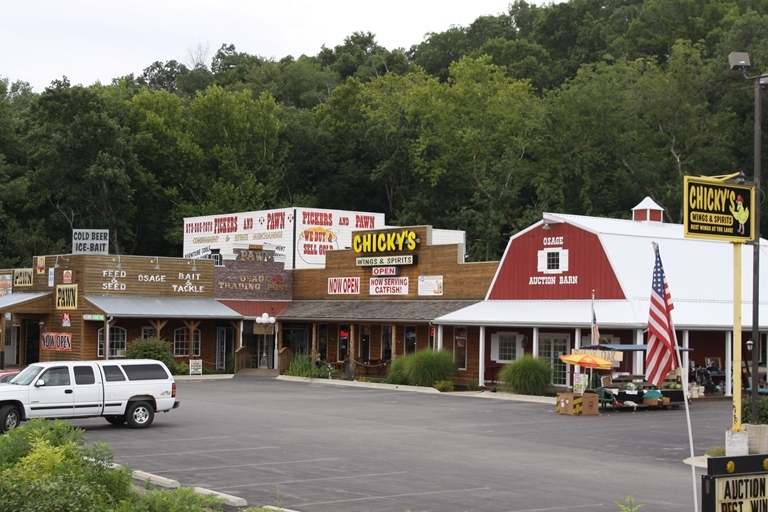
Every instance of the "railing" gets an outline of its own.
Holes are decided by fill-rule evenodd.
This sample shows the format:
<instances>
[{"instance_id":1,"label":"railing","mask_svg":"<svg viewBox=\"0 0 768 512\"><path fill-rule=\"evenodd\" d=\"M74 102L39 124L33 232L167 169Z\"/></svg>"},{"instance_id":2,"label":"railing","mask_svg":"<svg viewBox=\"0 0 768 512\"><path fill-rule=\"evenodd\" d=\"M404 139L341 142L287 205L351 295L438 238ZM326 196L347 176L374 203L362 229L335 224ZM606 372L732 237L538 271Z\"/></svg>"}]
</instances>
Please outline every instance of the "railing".
<instances>
[{"instance_id":1,"label":"railing","mask_svg":"<svg viewBox=\"0 0 768 512\"><path fill-rule=\"evenodd\" d=\"M240 370L253 367L253 350L248 347L240 347L235 353L234 373L237 374Z\"/></svg>"}]
</instances>

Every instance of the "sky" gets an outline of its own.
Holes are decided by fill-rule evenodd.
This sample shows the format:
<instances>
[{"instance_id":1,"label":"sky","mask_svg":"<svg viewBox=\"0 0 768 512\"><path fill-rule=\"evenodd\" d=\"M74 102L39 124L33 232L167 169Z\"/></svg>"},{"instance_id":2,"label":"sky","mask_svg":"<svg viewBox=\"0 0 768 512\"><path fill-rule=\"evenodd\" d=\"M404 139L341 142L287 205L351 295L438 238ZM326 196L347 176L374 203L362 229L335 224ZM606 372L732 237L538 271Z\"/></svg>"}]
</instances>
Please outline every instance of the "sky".
<instances>
[{"instance_id":1,"label":"sky","mask_svg":"<svg viewBox=\"0 0 768 512\"><path fill-rule=\"evenodd\" d=\"M207 64L222 44L235 44L236 51L278 60L284 56L317 55L323 45L333 48L354 32L373 32L378 44L390 50L401 47L406 49L421 42L428 32L443 32L453 25L467 26L480 16L506 13L510 0L399 0L377 1L351 0L133 0L129 2L105 0L22 0L3 3L0 16L0 77L28 82L35 92L41 92L53 81L66 76L73 85L111 84L112 79L130 74L139 75L155 61L175 60L186 64L190 62L190 54L198 48L208 48Z\"/></svg>"}]
</instances>

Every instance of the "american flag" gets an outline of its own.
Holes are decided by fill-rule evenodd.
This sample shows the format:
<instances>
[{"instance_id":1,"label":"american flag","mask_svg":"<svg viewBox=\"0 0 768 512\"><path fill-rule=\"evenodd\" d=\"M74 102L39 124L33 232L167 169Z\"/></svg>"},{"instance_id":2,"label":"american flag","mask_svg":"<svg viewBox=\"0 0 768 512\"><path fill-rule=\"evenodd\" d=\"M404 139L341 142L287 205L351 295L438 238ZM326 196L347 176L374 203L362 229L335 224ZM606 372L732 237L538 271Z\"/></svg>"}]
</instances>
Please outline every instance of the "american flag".
<instances>
[{"instance_id":1,"label":"american flag","mask_svg":"<svg viewBox=\"0 0 768 512\"><path fill-rule=\"evenodd\" d=\"M658 245L654 243L655 259L655 264L653 273L648 325L648 340L646 358L646 369L645 380L657 386L661 385L669 372L676 367L674 351L674 331L670 314L673 308L671 297L662 264Z\"/></svg>"},{"instance_id":2,"label":"american flag","mask_svg":"<svg viewBox=\"0 0 768 512\"><path fill-rule=\"evenodd\" d=\"M594 344L599 344L600 340L600 335L595 313L593 309L592 314L593 312L592 325L592 332L593 340Z\"/></svg>"}]
</instances>

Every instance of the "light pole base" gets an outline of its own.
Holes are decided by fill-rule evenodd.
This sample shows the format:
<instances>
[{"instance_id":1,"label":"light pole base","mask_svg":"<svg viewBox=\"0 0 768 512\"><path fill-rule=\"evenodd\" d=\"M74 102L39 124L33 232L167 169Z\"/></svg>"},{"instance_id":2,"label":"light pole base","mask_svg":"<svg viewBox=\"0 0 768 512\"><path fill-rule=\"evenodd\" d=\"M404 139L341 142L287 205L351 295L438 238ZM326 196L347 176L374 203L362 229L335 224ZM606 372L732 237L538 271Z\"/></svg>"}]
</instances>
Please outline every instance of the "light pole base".
<instances>
[{"instance_id":1,"label":"light pole base","mask_svg":"<svg viewBox=\"0 0 768 512\"><path fill-rule=\"evenodd\" d=\"M740 456L749 454L748 435L746 431L739 431L727 430L725 437L725 452L726 456Z\"/></svg>"}]
</instances>

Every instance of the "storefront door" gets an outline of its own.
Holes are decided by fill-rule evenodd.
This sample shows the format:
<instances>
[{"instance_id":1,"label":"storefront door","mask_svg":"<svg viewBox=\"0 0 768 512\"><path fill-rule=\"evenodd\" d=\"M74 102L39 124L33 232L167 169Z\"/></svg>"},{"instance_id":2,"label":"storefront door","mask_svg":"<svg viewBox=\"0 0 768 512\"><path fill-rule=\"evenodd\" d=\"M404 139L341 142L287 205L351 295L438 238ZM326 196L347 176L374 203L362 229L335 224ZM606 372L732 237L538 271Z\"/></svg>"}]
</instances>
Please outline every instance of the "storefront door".
<instances>
[{"instance_id":1,"label":"storefront door","mask_svg":"<svg viewBox=\"0 0 768 512\"><path fill-rule=\"evenodd\" d=\"M20 362L20 364L27 365L34 363L39 362L40 332L39 320L24 320L23 324L24 348L24 360Z\"/></svg>"},{"instance_id":2,"label":"storefront door","mask_svg":"<svg viewBox=\"0 0 768 512\"><path fill-rule=\"evenodd\" d=\"M231 327L217 327L216 352L216 370L225 370L227 357L231 354L234 354L234 329Z\"/></svg>"},{"instance_id":3,"label":"storefront door","mask_svg":"<svg viewBox=\"0 0 768 512\"><path fill-rule=\"evenodd\" d=\"M15 325L13 326L9 326L5 339L4 353L4 361L5 365L18 365L19 363L18 357L19 351L18 352L19 344L20 326Z\"/></svg>"},{"instance_id":4,"label":"storefront door","mask_svg":"<svg viewBox=\"0 0 768 512\"><path fill-rule=\"evenodd\" d=\"M257 350L256 354L259 368L273 368L272 358L274 349L273 344L273 334L261 334L257 336Z\"/></svg>"},{"instance_id":5,"label":"storefront door","mask_svg":"<svg viewBox=\"0 0 768 512\"><path fill-rule=\"evenodd\" d=\"M566 386L570 385L569 373L567 370L567 365L560 360L560 356L569 353L569 338L567 335L547 334L541 334L539 338L539 352L538 357L549 362L553 369L552 384L556 386Z\"/></svg>"}]
</instances>

